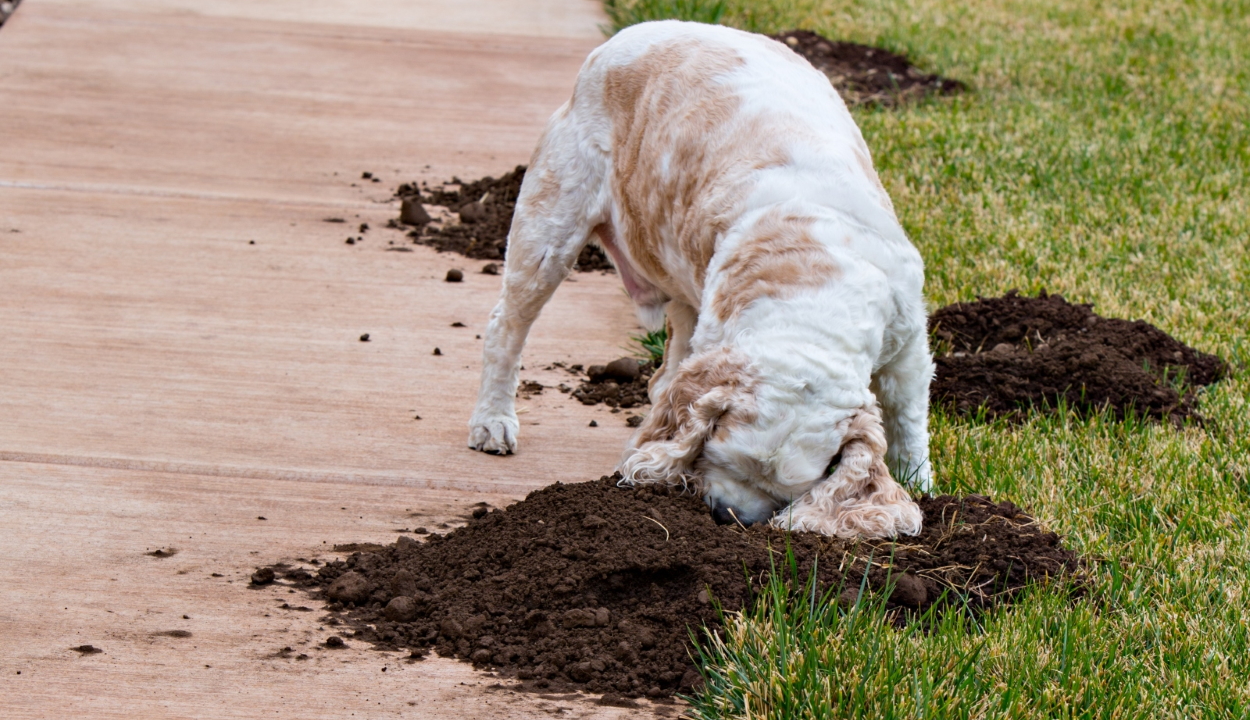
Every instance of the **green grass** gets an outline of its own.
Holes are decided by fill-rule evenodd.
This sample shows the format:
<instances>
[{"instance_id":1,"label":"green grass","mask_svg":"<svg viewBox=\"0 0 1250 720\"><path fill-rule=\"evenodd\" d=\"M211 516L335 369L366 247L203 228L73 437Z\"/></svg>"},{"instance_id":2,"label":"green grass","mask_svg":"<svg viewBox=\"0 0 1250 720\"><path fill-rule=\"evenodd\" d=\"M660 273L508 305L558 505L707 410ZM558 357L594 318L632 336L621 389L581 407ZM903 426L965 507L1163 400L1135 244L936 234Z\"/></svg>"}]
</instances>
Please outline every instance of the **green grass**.
<instances>
[{"instance_id":1,"label":"green grass","mask_svg":"<svg viewBox=\"0 0 1250 720\"><path fill-rule=\"evenodd\" d=\"M649 331L644 334L630 336L633 346L633 354L653 362L658 366L662 362L667 338L666 327L653 331Z\"/></svg>"},{"instance_id":2,"label":"green grass","mask_svg":"<svg viewBox=\"0 0 1250 720\"><path fill-rule=\"evenodd\" d=\"M965 0L850 1L779 0L669 3L618 0L612 17L617 26L655 17L693 17L717 7L722 23L765 33L800 27L905 53L924 69L966 81L973 92L888 110L853 110L901 221L927 262L927 297L934 307L1018 288L1029 295L1043 288L1095 306L1105 316L1146 319L1188 343L1230 361L1232 376L1210 389L1199 404L1207 423L1182 429L1150 422L1038 415L1019 425L959 420L934 410L931 450L940 491L989 493L1024 505L1090 560L1093 590L1075 602L1060 588L1037 588L1014 607L978 618L958 613L929 628L892 629L871 604L853 613L780 597L729 623L724 643L706 646L709 683L692 708L698 717L1250 718L1250 375L1246 328L1250 327L1250 16L1250 0Z\"/></svg>"}]
</instances>

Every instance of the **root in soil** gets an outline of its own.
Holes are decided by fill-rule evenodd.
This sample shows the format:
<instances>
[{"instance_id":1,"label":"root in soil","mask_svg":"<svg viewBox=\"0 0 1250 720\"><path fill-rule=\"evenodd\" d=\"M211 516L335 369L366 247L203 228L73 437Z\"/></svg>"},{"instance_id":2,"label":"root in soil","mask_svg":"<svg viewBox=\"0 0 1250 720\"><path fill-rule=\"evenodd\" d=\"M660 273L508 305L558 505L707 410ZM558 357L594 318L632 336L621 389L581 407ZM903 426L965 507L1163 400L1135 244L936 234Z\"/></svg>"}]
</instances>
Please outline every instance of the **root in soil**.
<instances>
[{"instance_id":1,"label":"root in soil","mask_svg":"<svg viewBox=\"0 0 1250 720\"><path fill-rule=\"evenodd\" d=\"M852 541L805 533L787 534L767 527L718 526L700 499L668 487L617 488L615 476L588 483L547 486L504 510L477 513L465 526L422 543L404 535L394 544L314 568L280 566L279 577L326 599L328 608L356 631L351 637L385 648L408 648L417 659L430 650L502 672L534 690L571 690L662 698L695 688L700 680L691 660L690 632L719 629L716 602L729 612L747 607L790 546L798 562L798 573L808 578L814 566L819 587L853 603L861 586L884 603L896 622L932 608L939 613L949 607L985 608L1010 602L1026 585L1078 570L1077 557L1015 505L978 496L919 498L926 521L921 535L896 542Z\"/></svg>"},{"instance_id":2,"label":"root in soil","mask_svg":"<svg viewBox=\"0 0 1250 720\"><path fill-rule=\"evenodd\" d=\"M784 43L827 76L848 105L877 105L891 107L912 99L934 94L947 95L965 91L968 87L962 82L922 72L904 56L879 48L854 43L833 41L813 32L802 30L791 30L770 37Z\"/></svg>"},{"instance_id":3,"label":"root in soil","mask_svg":"<svg viewBox=\"0 0 1250 720\"><path fill-rule=\"evenodd\" d=\"M1053 410L1062 404L1084 415L1107 407L1118 419L1130 414L1180 422L1190 417L1198 420L1195 387L1214 383L1227 372L1221 359L1186 346L1147 322L1104 318L1093 312L1090 304L1070 304L1059 294L1027 298L1013 291L1002 297L949 305L931 315L929 326L936 350L937 374L931 390L931 400L961 414L973 414L984 408L988 416L1023 417L1028 407Z\"/></svg>"},{"instance_id":4,"label":"root in soil","mask_svg":"<svg viewBox=\"0 0 1250 720\"><path fill-rule=\"evenodd\" d=\"M519 166L497 179L489 176L468 183L457 178L438 188L413 183L400 185L396 192L406 210L399 222L393 222L392 227L403 227L407 221L417 225L407 234L415 243L432 247L441 252L453 252L475 259L500 261L506 257L507 237L526 168ZM614 269L605 253L596 245L592 244L584 248L578 258L577 269L581 271L608 271ZM459 222L434 224L423 208L416 212L423 205L443 206L457 216Z\"/></svg>"}]
</instances>

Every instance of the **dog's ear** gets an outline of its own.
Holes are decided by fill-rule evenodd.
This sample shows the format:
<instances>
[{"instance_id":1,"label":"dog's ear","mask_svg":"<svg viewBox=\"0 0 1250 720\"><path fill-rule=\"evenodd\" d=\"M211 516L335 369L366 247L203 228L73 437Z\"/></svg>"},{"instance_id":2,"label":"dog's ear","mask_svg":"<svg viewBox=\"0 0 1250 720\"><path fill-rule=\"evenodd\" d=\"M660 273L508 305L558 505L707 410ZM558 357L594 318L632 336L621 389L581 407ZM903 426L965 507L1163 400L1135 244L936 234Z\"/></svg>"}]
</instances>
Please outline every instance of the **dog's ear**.
<instances>
[{"instance_id":1,"label":"dog's ear","mask_svg":"<svg viewBox=\"0 0 1250 720\"><path fill-rule=\"evenodd\" d=\"M808 493L777 513L772 522L774 526L800 531L809 531L842 537L889 537L918 534L922 524L922 512L904 489L893 479L885 462L886 440L879 412L875 406L858 410L848 420L840 451L841 458L830 477L818 483Z\"/></svg>"},{"instance_id":2,"label":"dog's ear","mask_svg":"<svg viewBox=\"0 0 1250 720\"><path fill-rule=\"evenodd\" d=\"M689 358L678 367L672 381L654 401L653 408L641 426L620 467L624 482L631 484L654 483L690 485L698 486L698 479L693 472L693 466L707 440L719 425L749 421L752 415L751 393L755 377L748 358L727 348L719 348Z\"/></svg>"}]
</instances>

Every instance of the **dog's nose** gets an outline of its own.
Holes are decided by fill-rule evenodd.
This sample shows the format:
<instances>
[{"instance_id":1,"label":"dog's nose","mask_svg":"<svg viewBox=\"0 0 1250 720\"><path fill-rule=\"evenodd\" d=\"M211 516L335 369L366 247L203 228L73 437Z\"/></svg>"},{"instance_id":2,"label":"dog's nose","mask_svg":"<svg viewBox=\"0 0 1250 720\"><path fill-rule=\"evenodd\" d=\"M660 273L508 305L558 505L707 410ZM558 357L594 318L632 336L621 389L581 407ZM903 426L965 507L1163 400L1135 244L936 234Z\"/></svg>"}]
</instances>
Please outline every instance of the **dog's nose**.
<instances>
[{"instance_id":1,"label":"dog's nose","mask_svg":"<svg viewBox=\"0 0 1250 720\"><path fill-rule=\"evenodd\" d=\"M734 509L729 506L717 504L712 511L712 516L714 520L718 525L737 524L747 526L753 523L742 521L740 516Z\"/></svg>"}]
</instances>

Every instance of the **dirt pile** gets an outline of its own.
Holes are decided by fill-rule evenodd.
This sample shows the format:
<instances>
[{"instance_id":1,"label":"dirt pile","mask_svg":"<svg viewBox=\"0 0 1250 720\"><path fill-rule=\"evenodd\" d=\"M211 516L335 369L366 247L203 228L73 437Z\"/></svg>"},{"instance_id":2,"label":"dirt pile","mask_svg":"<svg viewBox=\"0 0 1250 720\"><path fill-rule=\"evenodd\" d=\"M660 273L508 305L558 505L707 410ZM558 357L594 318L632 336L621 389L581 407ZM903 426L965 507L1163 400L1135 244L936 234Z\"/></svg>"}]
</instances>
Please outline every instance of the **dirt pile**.
<instances>
[{"instance_id":1,"label":"dirt pile","mask_svg":"<svg viewBox=\"0 0 1250 720\"><path fill-rule=\"evenodd\" d=\"M663 488L621 489L609 476L596 482L550 486L505 509L475 512L468 525L423 543L404 536L396 544L312 569L282 567L280 577L322 595L355 631L354 638L423 655L427 649L511 674L528 687L663 697L694 687L699 681L690 659L689 631L718 625L712 598L731 611L747 604L786 545L786 534L763 527L717 526L700 499ZM1076 556L1011 503L995 503L980 496L921 498L925 519L923 534L898 544L848 541L809 534L790 535L804 578L818 557L819 582L852 603L870 557L869 587L875 592L894 586L887 603L898 614L956 602L946 591L964 595L975 608L1007 602L1027 583L1076 569Z\"/></svg>"},{"instance_id":2,"label":"dirt pile","mask_svg":"<svg viewBox=\"0 0 1250 720\"><path fill-rule=\"evenodd\" d=\"M587 379L571 391L560 388L585 405L605 404L612 408L629 409L649 404L648 385L657 367L654 362L625 357L604 365L592 365L585 369Z\"/></svg>"},{"instance_id":3,"label":"dirt pile","mask_svg":"<svg viewBox=\"0 0 1250 720\"><path fill-rule=\"evenodd\" d=\"M1093 312L1090 304L1070 304L1059 294L1029 298L1012 291L1005 296L946 306L932 315L928 323L935 347L937 374L931 390L931 399L960 413L974 413L983 405L990 416L1021 416L1026 408L1054 408L1061 402L1085 414L1108 406L1120 419L1129 413L1178 422L1197 415L1195 387L1214 383L1227 371L1220 358L1190 348L1147 322L1104 318Z\"/></svg>"},{"instance_id":4,"label":"dirt pile","mask_svg":"<svg viewBox=\"0 0 1250 720\"><path fill-rule=\"evenodd\" d=\"M402 200L401 219L393 227L409 224L417 226L407 234L415 243L430 246L442 252L454 252L473 259L504 260L506 253L507 237L526 168L519 166L497 179L489 176L472 182L466 182L456 178L441 187L433 188L427 185L402 184L394 194ZM582 271L611 270L612 266L602 249L589 244L579 256L577 269ZM442 206L455 214L459 222L433 223L422 206Z\"/></svg>"},{"instance_id":5,"label":"dirt pile","mask_svg":"<svg viewBox=\"0 0 1250 720\"><path fill-rule=\"evenodd\" d=\"M968 87L962 82L922 72L904 56L879 48L854 43L833 41L813 32L802 30L791 30L770 37L782 42L807 60L817 69L826 74L848 105L869 105L894 106L911 99L933 94L947 95L965 91Z\"/></svg>"}]
</instances>

